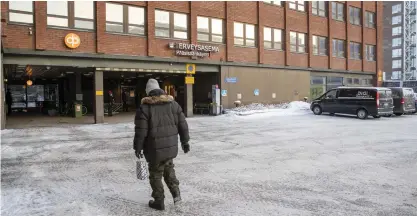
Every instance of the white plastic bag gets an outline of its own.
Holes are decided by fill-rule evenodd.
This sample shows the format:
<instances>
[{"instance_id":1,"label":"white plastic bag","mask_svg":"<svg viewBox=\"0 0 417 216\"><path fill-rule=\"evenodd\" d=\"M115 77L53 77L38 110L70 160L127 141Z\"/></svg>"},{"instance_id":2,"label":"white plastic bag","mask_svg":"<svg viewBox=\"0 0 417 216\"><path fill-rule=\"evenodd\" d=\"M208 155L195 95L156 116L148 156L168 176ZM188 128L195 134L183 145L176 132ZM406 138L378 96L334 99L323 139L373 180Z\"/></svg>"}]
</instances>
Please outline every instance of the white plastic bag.
<instances>
[{"instance_id":1,"label":"white plastic bag","mask_svg":"<svg viewBox=\"0 0 417 216\"><path fill-rule=\"evenodd\" d=\"M140 180L145 180L147 179L149 174L148 173L148 167L146 161L142 160L137 160L136 165L136 170L137 178Z\"/></svg>"}]
</instances>

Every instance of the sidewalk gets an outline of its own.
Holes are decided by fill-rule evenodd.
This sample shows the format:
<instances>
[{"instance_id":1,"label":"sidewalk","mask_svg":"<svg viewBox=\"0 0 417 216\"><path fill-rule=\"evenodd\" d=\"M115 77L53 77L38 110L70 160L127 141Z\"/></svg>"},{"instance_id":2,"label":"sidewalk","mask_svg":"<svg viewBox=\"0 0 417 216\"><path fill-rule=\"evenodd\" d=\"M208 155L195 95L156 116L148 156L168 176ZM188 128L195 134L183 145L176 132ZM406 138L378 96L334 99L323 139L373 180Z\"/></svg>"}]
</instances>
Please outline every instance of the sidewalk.
<instances>
[{"instance_id":1,"label":"sidewalk","mask_svg":"<svg viewBox=\"0 0 417 216\"><path fill-rule=\"evenodd\" d=\"M87 115L80 118L76 118L59 116L54 116L36 115L32 113L31 114L23 113L18 113L20 114L15 114L7 118L6 123L6 129L19 129L37 127L63 127L75 125L90 124L94 124L94 115ZM111 117L105 116L105 123L110 123L112 124L117 123L134 122L135 112L129 112L127 113L119 113Z\"/></svg>"}]
</instances>

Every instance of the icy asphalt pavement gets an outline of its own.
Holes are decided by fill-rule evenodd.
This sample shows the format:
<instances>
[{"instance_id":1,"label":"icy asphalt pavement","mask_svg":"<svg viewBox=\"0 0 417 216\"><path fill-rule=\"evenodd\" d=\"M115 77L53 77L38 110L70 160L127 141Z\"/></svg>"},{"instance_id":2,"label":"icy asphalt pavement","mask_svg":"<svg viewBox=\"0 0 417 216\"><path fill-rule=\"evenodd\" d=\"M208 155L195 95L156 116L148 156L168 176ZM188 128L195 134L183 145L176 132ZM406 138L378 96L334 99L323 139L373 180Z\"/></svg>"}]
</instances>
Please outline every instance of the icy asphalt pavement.
<instances>
[{"instance_id":1,"label":"icy asphalt pavement","mask_svg":"<svg viewBox=\"0 0 417 216\"><path fill-rule=\"evenodd\" d=\"M181 205L175 207L166 187L166 212L157 212L146 207L151 193L148 181L140 181L135 178L135 160L132 148L133 124L96 125L62 128L43 128L19 130L7 130L2 132L1 159L1 216L22 215L175 215L234 215L347 215L351 216L368 215L417 215L417 115L389 118L362 120L346 117L314 116L308 112L302 115L280 116L272 113L241 117L189 118L191 133L191 152L185 156L181 151L175 162L177 175L179 179L183 200Z\"/></svg>"}]
</instances>

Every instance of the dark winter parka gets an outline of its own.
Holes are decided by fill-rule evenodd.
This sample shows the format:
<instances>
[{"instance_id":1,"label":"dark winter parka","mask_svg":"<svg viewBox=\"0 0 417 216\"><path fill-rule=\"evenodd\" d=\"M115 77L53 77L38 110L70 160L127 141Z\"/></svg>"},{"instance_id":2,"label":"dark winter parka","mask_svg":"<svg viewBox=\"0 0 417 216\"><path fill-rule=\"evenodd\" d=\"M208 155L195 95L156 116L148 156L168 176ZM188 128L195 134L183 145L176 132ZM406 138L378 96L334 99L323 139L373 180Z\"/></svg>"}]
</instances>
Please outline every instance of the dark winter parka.
<instances>
[{"instance_id":1,"label":"dark winter parka","mask_svg":"<svg viewBox=\"0 0 417 216\"><path fill-rule=\"evenodd\" d=\"M173 97L165 94L161 88L150 92L148 97L142 99L140 108L137 110L135 120L135 131L134 144L133 148L137 151L143 150L143 153L147 161L152 164L159 163L168 159L171 159L176 157L178 153L178 135L179 133L181 143L187 143L189 140L189 135L188 126L181 108L178 103L174 101Z\"/></svg>"}]
</instances>

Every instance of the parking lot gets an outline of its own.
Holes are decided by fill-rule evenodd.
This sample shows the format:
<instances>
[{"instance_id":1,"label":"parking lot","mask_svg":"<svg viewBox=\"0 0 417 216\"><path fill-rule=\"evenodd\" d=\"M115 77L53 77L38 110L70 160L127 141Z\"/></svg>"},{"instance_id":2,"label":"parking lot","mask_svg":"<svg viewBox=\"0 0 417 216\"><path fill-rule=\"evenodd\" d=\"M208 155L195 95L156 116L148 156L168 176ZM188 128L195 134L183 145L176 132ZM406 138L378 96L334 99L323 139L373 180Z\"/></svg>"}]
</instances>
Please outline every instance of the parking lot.
<instances>
[{"instance_id":1,"label":"parking lot","mask_svg":"<svg viewBox=\"0 0 417 216\"><path fill-rule=\"evenodd\" d=\"M363 120L350 117L321 115L316 117L309 110L292 114L271 112L242 116L225 116L189 119L191 138L191 152L185 156L181 151L175 162L183 199L182 203L174 208L170 194L166 189L166 211L161 213L147 208L151 191L148 181L140 181L135 178L135 157L132 149L133 123L127 123L5 130L2 134L2 166L1 215L207 215L390 215L417 215L417 115Z\"/></svg>"}]
</instances>

